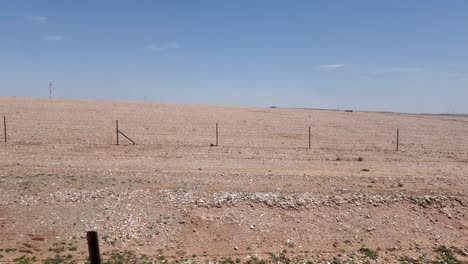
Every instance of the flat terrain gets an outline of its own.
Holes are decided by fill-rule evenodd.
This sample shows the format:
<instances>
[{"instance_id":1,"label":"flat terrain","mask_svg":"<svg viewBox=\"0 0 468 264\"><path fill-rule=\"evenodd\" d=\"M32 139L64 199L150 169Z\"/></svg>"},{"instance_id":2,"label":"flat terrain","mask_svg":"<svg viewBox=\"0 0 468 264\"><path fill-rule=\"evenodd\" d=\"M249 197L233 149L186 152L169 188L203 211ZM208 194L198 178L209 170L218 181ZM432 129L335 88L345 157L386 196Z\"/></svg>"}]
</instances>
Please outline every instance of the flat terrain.
<instances>
[{"instance_id":1,"label":"flat terrain","mask_svg":"<svg viewBox=\"0 0 468 264\"><path fill-rule=\"evenodd\" d=\"M0 97L0 115L5 115L8 123L8 143L0 143L0 263L25 255L44 259L53 255L54 244L66 243L68 248L54 250L61 253L69 252L78 260L84 260L87 254L85 232L92 229L99 232L103 252L124 249L151 256L188 257L205 261L228 255L243 260L253 256L263 257L269 252L321 262L333 257L383 263L398 262L403 258L435 257L434 249L440 246L455 247L462 260L468 248L468 116L423 115L293 109L251 108L108 101L12 98ZM122 131L138 143L134 146L122 136L120 147L115 144L115 119ZM400 152L395 150L396 128L400 128ZM219 146L215 148L215 126L219 122ZM378 253L377 261L366 255L366 249ZM310 125L312 145L308 150L308 129Z\"/></svg>"}]
</instances>

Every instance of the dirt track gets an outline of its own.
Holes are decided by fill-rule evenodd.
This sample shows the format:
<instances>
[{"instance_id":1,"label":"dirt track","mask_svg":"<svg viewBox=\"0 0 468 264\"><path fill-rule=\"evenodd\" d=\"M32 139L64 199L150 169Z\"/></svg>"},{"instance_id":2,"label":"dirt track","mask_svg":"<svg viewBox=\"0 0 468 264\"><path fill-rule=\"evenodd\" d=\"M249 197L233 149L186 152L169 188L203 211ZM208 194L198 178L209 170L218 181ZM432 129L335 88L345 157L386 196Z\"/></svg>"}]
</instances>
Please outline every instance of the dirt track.
<instances>
[{"instance_id":1,"label":"dirt track","mask_svg":"<svg viewBox=\"0 0 468 264\"><path fill-rule=\"evenodd\" d=\"M365 246L379 252L380 262L396 262L400 256L418 257L424 254L431 255L436 246L453 246L468 252L468 117L287 109L246 108L126 102L14 98L2 97L0 101L0 114L7 116L9 143L0 145L0 236L1 262L26 254L35 255L42 259L54 253L47 251L53 243L72 242L79 248L73 255L86 256L85 231L93 229L99 231L104 250L129 249L152 256L163 251L166 255L229 256L246 256L271 252L285 252L290 255L323 256L343 255L350 256ZM117 118L122 131L139 144L134 147L121 137L122 146L115 146L115 122ZM214 141L215 123L219 123L220 147L209 147ZM397 127L401 130L400 151L395 152L395 136ZM312 128L312 149L308 149L308 126Z\"/></svg>"}]
</instances>

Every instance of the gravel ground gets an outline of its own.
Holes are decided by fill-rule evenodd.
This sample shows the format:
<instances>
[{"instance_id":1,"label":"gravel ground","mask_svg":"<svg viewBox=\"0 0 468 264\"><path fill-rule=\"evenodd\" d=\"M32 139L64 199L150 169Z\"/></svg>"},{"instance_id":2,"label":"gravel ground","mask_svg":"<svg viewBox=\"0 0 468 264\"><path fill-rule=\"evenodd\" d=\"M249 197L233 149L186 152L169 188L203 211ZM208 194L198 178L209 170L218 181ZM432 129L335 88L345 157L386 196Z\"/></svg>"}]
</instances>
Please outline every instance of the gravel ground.
<instances>
[{"instance_id":1,"label":"gravel ground","mask_svg":"<svg viewBox=\"0 0 468 264\"><path fill-rule=\"evenodd\" d=\"M345 258L360 254L360 249L367 248L380 252L376 263L399 263L402 257L415 258L434 255L434 249L440 246L455 247L462 253L468 251L468 117L463 116L331 111L319 110L250 108L107 101L15 98L0 97L0 113L7 117L9 142L0 146L0 263L25 255L43 259L56 253L49 250L55 244L72 244L77 248L69 251L78 259L86 258L85 231L98 230L104 252L115 250L131 250L139 254L177 256L199 256L209 260L222 256L246 258L282 252L291 257L308 256L316 262L335 256ZM115 146L115 122L117 118L122 131L138 143L134 146L122 137L120 146ZM219 147L213 147L216 123L219 123ZM400 151L395 151L396 128L400 128ZM308 130L311 126L312 149L308 149Z\"/></svg>"}]
</instances>

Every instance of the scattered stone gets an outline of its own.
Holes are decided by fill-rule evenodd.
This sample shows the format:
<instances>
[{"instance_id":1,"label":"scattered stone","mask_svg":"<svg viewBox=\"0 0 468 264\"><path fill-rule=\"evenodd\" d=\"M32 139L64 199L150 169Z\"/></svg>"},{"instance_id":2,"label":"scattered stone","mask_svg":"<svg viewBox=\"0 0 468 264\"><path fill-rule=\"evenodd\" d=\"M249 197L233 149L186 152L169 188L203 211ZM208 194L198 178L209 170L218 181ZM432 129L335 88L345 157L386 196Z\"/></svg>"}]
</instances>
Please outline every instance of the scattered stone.
<instances>
[{"instance_id":1,"label":"scattered stone","mask_svg":"<svg viewBox=\"0 0 468 264\"><path fill-rule=\"evenodd\" d=\"M45 241L45 238L41 236L37 235L30 235L32 234L29 235L31 240L36 241Z\"/></svg>"}]
</instances>

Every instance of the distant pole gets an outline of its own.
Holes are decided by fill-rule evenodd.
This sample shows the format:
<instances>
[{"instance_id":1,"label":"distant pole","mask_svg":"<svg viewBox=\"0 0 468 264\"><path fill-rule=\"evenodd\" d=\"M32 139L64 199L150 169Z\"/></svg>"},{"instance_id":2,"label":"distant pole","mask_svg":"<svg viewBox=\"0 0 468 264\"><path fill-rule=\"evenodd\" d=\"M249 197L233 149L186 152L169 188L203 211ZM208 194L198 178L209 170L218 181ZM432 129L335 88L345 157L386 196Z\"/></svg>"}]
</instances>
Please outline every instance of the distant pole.
<instances>
[{"instance_id":1,"label":"distant pole","mask_svg":"<svg viewBox=\"0 0 468 264\"><path fill-rule=\"evenodd\" d=\"M118 124L118 120L116 120L116 144L119 145L119 133Z\"/></svg>"},{"instance_id":2,"label":"distant pole","mask_svg":"<svg viewBox=\"0 0 468 264\"><path fill-rule=\"evenodd\" d=\"M4 115L4 140L6 144L7 142L7 131L6 122L6 118Z\"/></svg>"},{"instance_id":3,"label":"distant pole","mask_svg":"<svg viewBox=\"0 0 468 264\"><path fill-rule=\"evenodd\" d=\"M308 134L309 136L309 149L311 149L311 127L309 126Z\"/></svg>"},{"instance_id":4,"label":"distant pole","mask_svg":"<svg viewBox=\"0 0 468 264\"><path fill-rule=\"evenodd\" d=\"M53 98L52 97L52 81L50 81L49 86L49 99Z\"/></svg>"},{"instance_id":5,"label":"distant pole","mask_svg":"<svg viewBox=\"0 0 468 264\"><path fill-rule=\"evenodd\" d=\"M88 231L87 234L87 239L89 256L89 260L90 264L101 264L101 260L99 246L98 239L98 235L96 231Z\"/></svg>"},{"instance_id":6,"label":"distant pole","mask_svg":"<svg viewBox=\"0 0 468 264\"><path fill-rule=\"evenodd\" d=\"M397 128L397 132L396 147L396 151L399 151L399 128Z\"/></svg>"}]
</instances>

